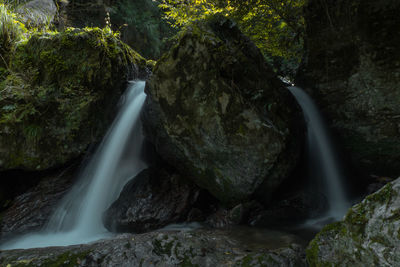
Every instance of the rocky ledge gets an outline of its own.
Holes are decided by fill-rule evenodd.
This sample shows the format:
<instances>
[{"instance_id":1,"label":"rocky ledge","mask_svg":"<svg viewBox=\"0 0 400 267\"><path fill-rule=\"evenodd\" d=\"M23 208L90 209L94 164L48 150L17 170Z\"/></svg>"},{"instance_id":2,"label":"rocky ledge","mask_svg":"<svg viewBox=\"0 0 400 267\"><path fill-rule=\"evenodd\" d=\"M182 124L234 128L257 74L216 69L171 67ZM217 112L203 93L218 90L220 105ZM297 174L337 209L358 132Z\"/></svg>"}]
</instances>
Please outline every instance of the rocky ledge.
<instances>
[{"instance_id":1,"label":"rocky ledge","mask_svg":"<svg viewBox=\"0 0 400 267\"><path fill-rule=\"evenodd\" d=\"M130 234L124 234L108 240L104 240L91 244L66 247L55 247L20 250L0 251L0 266L7 266L306 266L304 252L300 245L292 244L282 248L271 250L246 244L225 231L196 230L189 232L179 232L165 231L134 235Z\"/></svg>"},{"instance_id":2,"label":"rocky ledge","mask_svg":"<svg viewBox=\"0 0 400 267\"><path fill-rule=\"evenodd\" d=\"M328 225L320 232L310 244L307 250L307 260L311 266L398 266L400 261L400 178L386 185L381 189L375 193L368 196L360 203L352 207L348 212L343 221Z\"/></svg>"}]
</instances>

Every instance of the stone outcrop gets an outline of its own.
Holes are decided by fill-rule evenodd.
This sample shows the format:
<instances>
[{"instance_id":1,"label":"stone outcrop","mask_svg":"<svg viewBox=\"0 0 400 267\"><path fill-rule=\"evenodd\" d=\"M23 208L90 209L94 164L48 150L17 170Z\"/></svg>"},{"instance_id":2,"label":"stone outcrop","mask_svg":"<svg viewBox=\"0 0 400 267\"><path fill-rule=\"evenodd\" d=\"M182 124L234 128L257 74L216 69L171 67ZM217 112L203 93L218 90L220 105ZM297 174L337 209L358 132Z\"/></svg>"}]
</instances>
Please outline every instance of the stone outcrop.
<instances>
[{"instance_id":1,"label":"stone outcrop","mask_svg":"<svg viewBox=\"0 0 400 267\"><path fill-rule=\"evenodd\" d=\"M398 14L400 10L400 1L348 0L329 0L323 1L311 0L307 6L305 16L307 27L306 39L307 55L300 70L298 84L311 92L322 110L327 115L331 126L339 135L346 149L352 156L355 163L365 172L375 174L393 176L398 174L398 163L400 159L400 132L400 53L398 47L400 39Z\"/></svg>"},{"instance_id":2,"label":"stone outcrop","mask_svg":"<svg viewBox=\"0 0 400 267\"><path fill-rule=\"evenodd\" d=\"M360 203L352 207L342 221L326 226L314 239L310 244L307 250L307 260L311 266L397 266L400 261L400 178L386 185L377 192L367 197Z\"/></svg>"},{"instance_id":3,"label":"stone outcrop","mask_svg":"<svg viewBox=\"0 0 400 267\"><path fill-rule=\"evenodd\" d=\"M42 229L46 224L58 206L59 202L68 191L75 180L78 165L78 162L74 162L66 167L47 173L41 174L42 176L38 184L25 192L17 196L9 205L8 209L0 213L0 242L8 237L15 235L24 234ZM13 190L13 188L7 185L7 190ZM26 184L26 178L21 183Z\"/></svg>"},{"instance_id":4,"label":"stone outcrop","mask_svg":"<svg viewBox=\"0 0 400 267\"><path fill-rule=\"evenodd\" d=\"M26 42L19 44L10 62L9 72L0 83L0 171L9 169L42 170L62 165L86 151L89 145L97 142L101 139L114 116L119 98L126 87L126 80L143 76L146 62L143 58L118 39L112 32L106 29L89 29L68 29L64 32L56 33L36 33Z\"/></svg>"},{"instance_id":5,"label":"stone outcrop","mask_svg":"<svg viewBox=\"0 0 400 267\"><path fill-rule=\"evenodd\" d=\"M211 231L199 230L187 232L155 232L137 235L125 234L109 239L86 245L81 245L66 247L55 247L21 250L0 251L0 266L26 266L59 266L63 265L74 266L179 266L265 266L287 267L292 266L306 266L305 262L304 251L300 245L290 244L277 249L269 249L261 246L255 247L238 239L233 238L231 233L222 231Z\"/></svg>"},{"instance_id":6,"label":"stone outcrop","mask_svg":"<svg viewBox=\"0 0 400 267\"><path fill-rule=\"evenodd\" d=\"M249 197L258 187L263 186L263 196L267 198L287 176L296 162L299 152L299 144L302 139L296 131L301 120L299 108L293 98L283 84L266 64L262 55L252 42L242 34L233 22L218 16L203 22L199 22L190 26L180 35L178 44L158 61L153 74L145 89L148 96L142 116L146 135L156 148L161 157L180 172L193 179L197 185L206 189L217 198L228 205L237 203Z\"/></svg>"},{"instance_id":7,"label":"stone outcrop","mask_svg":"<svg viewBox=\"0 0 400 267\"><path fill-rule=\"evenodd\" d=\"M103 221L107 229L111 231L140 233L161 228L169 224L187 221L190 212L193 216L192 208L195 208L196 201L202 197L200 195L202 190L195 185L190 180L186 179L171 168L167 166L153 166L143 171L126 184L117 200L108 209L105 213ZM203 216L203 212L197 207L196 212L201 214L193 219L198 219ZM206 203L201 204L206 205Z\"/></svg>"}]
</instances>

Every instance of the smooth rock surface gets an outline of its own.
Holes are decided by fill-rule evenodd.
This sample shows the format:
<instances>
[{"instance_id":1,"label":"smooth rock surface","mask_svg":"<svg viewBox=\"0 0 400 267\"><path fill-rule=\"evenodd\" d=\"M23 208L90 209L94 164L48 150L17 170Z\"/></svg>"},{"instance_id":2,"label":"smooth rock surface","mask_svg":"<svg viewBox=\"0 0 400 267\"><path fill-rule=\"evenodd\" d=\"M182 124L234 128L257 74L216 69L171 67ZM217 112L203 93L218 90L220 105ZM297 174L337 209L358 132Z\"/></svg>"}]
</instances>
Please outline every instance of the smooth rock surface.
<instances>
[{"instance_id":1,"label":"smooth rock surface","mask_svg":"<svg viewBox=\"0 0 400 267\"><path fill-rule=\"evenodd\" d=\"M400 259L400 178L386 185L377 192L365 198L361 203L354 206L349 210L343 221L328 225L322 229L322 230L311 242L307 250L307 260L311 266L398 266Z\"/></svg>"},{"instance_id":2,"label":"smooth rock surface","mask_svg":"<svg viewBox=\"0 0 400 267\"><path fill-rule=\"evenodd\" d=\"M146 136L155 146L161 157L180 172L188 175L201 187L206 189L222 202L232 206L246 199L263 183L263 197L268 199L272 193L287 176L297 161L301 137L296 131L300 129L301 114L295 101L283 84L266 64L262 55L252 42L242 34L233 22L217 16L205 22L200 22L190 26L180 35L178 44L159 60L145 90L148 96L142 117Z\"/></svg>"},{"instance_id":3,"label":"smooth rock surface","mask_svg":"<svg viewBox=\"0 0 400 267\"><path fill-rule=\"evenodd\" d=\"M230 232L197 230L192 232L155 232L137 235L127 234L120 235L112 239L100 241L92 244L67 247L56 247L22 250L0 251L0 266L12 265L31 266L60 266L64 265L73 266L208 266L212 267L217 266L294 266L298 267L305 266L304 252L301 246L294 244L288 244L278 249L269 249L261 247L254 247L248 243L244 244L240 239L232 238Z\"/></svg>"}]
</instances>

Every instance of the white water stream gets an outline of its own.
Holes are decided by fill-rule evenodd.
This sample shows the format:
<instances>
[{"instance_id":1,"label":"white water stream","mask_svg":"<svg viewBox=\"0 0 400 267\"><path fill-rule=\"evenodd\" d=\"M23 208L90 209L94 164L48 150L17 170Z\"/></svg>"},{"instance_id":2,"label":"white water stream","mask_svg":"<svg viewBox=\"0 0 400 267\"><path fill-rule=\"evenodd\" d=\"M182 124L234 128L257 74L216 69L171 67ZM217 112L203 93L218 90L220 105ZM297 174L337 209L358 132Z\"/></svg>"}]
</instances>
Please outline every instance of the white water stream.
<instances>
[{"instance_id":1,"label":"white water stream","mask_svg":"<svg viewBox=\"0 0 400 267\"><path fill-rule=\"evenodd\" d=\"M117 116L97 150L88 164L81 173L78 182L64 198L47 225L42 231L22 236L1 245L0 249L10 249L55 246L62 246L86 243L113 235L105 229L102 222L102 214L117 198L124 185L141 170L146 167L144 162L139 158L143 141L140 118L140 112L146 97L144 93L145 82L139 81L130 84L126 92L121 99L121 108Z\"/></svg>"},{"instance_id":2,"label":"white water stream","mask_svg":"<svg viewBox=\"0 0 400 267\"><path fill-rule=\"evenodd\" d=\"M327 127L324 122L317 107L311 98L301 89L297 87L289 87L290 92L292 93L301 107L307 124L307 142L310 153L317 162L321 164L320 169L320 173L321 177L316 177L323 180L324 188L324 192L328 201L329 209L325 217L314 220L310 224L332 220L341 220L350 206L350 203L345 194L345 189L342 183L343 176L341 173L341 167L338 163ZM317 166L313 166L313 168L318 168ZM316 163L311 160L314 165Z\"/></svg>"}]
</instances>

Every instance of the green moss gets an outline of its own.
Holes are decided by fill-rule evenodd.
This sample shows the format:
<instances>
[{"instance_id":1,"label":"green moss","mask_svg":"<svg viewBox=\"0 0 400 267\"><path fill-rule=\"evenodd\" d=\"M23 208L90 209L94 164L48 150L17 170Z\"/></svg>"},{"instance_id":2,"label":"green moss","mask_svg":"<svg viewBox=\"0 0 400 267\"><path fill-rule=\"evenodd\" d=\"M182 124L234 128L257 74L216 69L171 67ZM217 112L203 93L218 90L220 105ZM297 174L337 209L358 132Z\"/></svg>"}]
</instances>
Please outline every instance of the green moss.
<instances>
[{"instance_id":1,"label":"green moss","mask_svg":"<svg viewBox=\"0 0 400 267\"><path fill-rule=\"evenodd\" d=\"M400 209L394 209L396 210L392 210L392 215L387 219L392 222L400 221Z\"/></svg>"},{"instance_id":2,"label":"green moss","mask_svg":"<svg viewBox=\"0 0 400 267\"><path fill-rule=\"evenodd\" d=\"M196 264L193 264L191 260L191 257L188 255L184 255L184 257L179 264L179 266L184 267L197 267L200 265Z\"/></svg>"},{"instance_id":3,"label":"green moss","mask_svg":"<svg viewBox=\"0 0 400 267\"><path fill-rule=\"evenodd\" d=\"M183 258L180 254L178 250L178 249L183 246L178 242L175 247L175 254L180 261L179 266L186 267L190 267L199 266L198 264L194 264L193 265L192 260L195 256L194 250L193 247L189 247L189 249L184 251L183 252Z\"/></svg>"},{"instance_id":4,"label":"green moss","mask_svg":"<svg viewBox=\"0 0 400 267\"><path fill-rule=\"evenodd\" d=\"M370 208L365 202L361 202L363 203L358 204L349 210L345 217L344 221L349 225L349 226L354 239L355 238L359 235L363 235L365 231L366 224L368 223L368 218L369 208Z\"/></svg>"},{"instance_id":5,"label":"green moss","mask_svg":"<svg viewBox=\"0 0 400 267\"><path fill-rule=\"evenodd\" d=\"M153 60L147 60L146 62L146 66L151 70L153 70L157 62Z\"/></svg>"},{"instance_id":6,"label":"green moss","mask_svg":"<svg viewBox=\"0 0 400 267\"><path fill-rule=\"evenodd\" d=\"M76 253L72 252L66 252L56 256L53 258L49 258L44 260L39 263L35 262L35 258L23 260L13 259L9 259L4 262L4 266L21 267L32 267L36 266L47 267L69 267L80 266L81 262L91 253L90 249L89 251L84 251Z\"/></svg>"},{"instance_id":7,"label":"green moss","mask_svg":"<svg viewBox=\"0 0 400 267\"><path fill-rule=\"evenodd\" d=\"M141 69L146 68L146 60L121 41L115 34L108 30L96 28L75 29L70 28L63 32L34 33L28 41L19 44L11 59L8 74L0 83L0 147L6 147L7 155L0 154L4 168L45 169L62 164L85 151L90 144L97 141L103 134L113 116L113 112L120 95L125 88L133 65Z\"/></svg>"},{"instance_id":8,"label":"green moss","mask_svg":"<svg viewBox=\"0 0 400 267\"><path fill-rule=\"evenodd\" d=\"M240 266L245 267L255 266L252 263L254 259L253 258L251 255L247 255L241 260L240 265Z\"/></svg>"},{"instance_id":9,"label":"green moss","mask_svg":"<svg viewBox=\"0 0 400 267\"><path fill-rule=\"evenodd\" d=\"M347 234L348 232L343 222L334 222L336 223L329 224L324 227L321 231L321 232L317 234L315 238L311 241L306 250L306 259L310 267L312 267L335 266L331 263L323 262L321 262L319 256L319 252L320 240L324 238L326 236L337 236L335 235L343 236Z\"/></svg>"},{"instance_id":10,"label":"green moss","mask_svg":"<svg viewBox=\"0 0 400 267\"><path fill-rule=\"evenodd\" d=\"M371 242L380 244L386 247L390 246L390 242L387 241L384 236L380 236L379 235L371 237L370 238Z\"/></svg>"},{"instance_id":11,"label":"green moss","mask_svg":"<svg viewBox=\"0 0 400 267\"><path fill-rule=\"evenodd\" d=\"M129 249L133 246L129 243L131 242L128 242L123 246L127 249Z\"/></svg>"},{"instance_id":12,"label":"green moss","mask_svg":"<svg viewBox=\"0 0 400 267\"><path fill-rule=\"evenodd\" d=\"M310 243L306 250L306 259L310 267L317 266L318 266L319 245L318 242L318 234Z\"/></svg>"},{"instance_id":13,"label":"green moss","mask_svg":"<svg viewBox=\"0 0 400 267\"><path fill-rule=\"evenodd\" d=\"M71 267L79 265L82 260L84 260L91 251L86 251L82 252L76 253L67 252L57 256L55 259L50 259L45 261L40 265L43 267Z\"/></svg>"},{"instance_id":14,"label":"green moss","mask_svg":"<svg viewBox=\"0 0 400 267\"><path fill-rule=\"evenodd\" d=\"M169 236L165 235L164 240L157 239L153 240L152 245L153 243L153 252L159 256L166 255L169 257L171 257L173 251L172 250L176 240L174 239L170 241L167 241L168 237Z\"/></svg>"},{"instance_id":15,"label":"green moss","mask_svg":"<svg viewBox=\"0 0 400 267\"><path fill-rule=\"evenodd\" d=\"M391 199L397 195L396 191L392 188L392 184L390 183L388 183L381 189L377 192L366 197L366 200L377 203L382 204L388 204L391 200Z\"/></svg>"}]
</instances>

